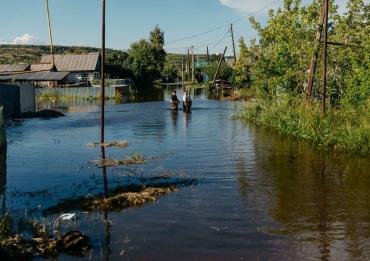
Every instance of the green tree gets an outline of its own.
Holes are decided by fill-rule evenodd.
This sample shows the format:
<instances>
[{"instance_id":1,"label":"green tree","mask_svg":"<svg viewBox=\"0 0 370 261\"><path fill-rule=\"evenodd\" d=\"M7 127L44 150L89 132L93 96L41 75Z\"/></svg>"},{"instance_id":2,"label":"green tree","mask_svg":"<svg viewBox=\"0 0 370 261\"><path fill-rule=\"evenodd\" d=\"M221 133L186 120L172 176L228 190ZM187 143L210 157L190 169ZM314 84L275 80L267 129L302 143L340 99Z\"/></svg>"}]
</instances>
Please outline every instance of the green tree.
<instances>
[{"instance_id":1,"label":"green tree","mask_svg":"<svg viewBox=\"0 0 370 261\"><path fill-rule=\"evenodd\" d=\"M231 81L233 76L233 69L227 64L228 63L222 62L220 68L217 79L219 79ZM205 71L208 76L209 81L212 81L216 72L218 64L218 62L214 61L215 62L210 62L210 63L207 67L206 65Z\"/></svg>"},{"instance_id":2,"label":"green tree","mask_svg":"<svg viewBox=\"0 0 370 261\"><path fill-rule=\"evenodd\" d=\"M165 45L164 36L164 32L157 26L150 32L150 36L149 40L152 46L153 50L153 57L157 64L157 68L158 72L164 71L163 70L166 58L166 53L164 49L164 43Z\"/></svg>"},{"instance_id":3,"label":"green tree","mask_svg":"<svg viewBox=\"0 0 370 261\"><path fill-rule=\"evenodd\" d=\"M253 65L256 61L258 53L258 48L255 44L254 40L251 41L251 47L248 48L245 43L243 37L241 37L239 41L240 52L240 56L234 66L235 80L235 84L239 86L241 86L251 81L251 70L253 66Z\"/></svg>"},{"instance_id":4,"label":"green tree","mask_svg":"<svg viewBox=\"0 0 370 261\"><path fill-rule=\"evenodd\" d=\"M128 68L131 70L137 84L141 85L145 85L152 84L156 80L160 78L163 70L166 57L166 53L164 50L164 34L157 25L150 33L149 40L142 39L138 42L132 43L128 52L128 60L127 58Z\"/></svg>"}]
</instances>

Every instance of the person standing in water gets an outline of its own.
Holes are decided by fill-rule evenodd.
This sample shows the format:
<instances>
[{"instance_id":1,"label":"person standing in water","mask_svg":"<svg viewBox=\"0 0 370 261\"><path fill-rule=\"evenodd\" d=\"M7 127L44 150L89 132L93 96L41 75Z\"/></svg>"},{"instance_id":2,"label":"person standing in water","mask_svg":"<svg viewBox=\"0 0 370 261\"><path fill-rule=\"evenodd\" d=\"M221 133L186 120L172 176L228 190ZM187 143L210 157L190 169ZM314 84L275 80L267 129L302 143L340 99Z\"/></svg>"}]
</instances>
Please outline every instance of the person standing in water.
<instances>
[{"instance_id":1,"label":"person standing in water","mask_svg":"<svg viewBox=\"0 0 370 261\"><path fill-rule=\"evenodd\" d=\"M179 102L176 92L176 90L174 90L172 94L170 103L171 105L171 110L177 110Z\"/></svg>"},{"instance_id":2,"label":"person standing in water","mask_svg":"<svg viewBox=\"0 0 370 261\"><path fill-rule=\"evenodd\" d=\"M183 95L182 99L183 103L183 110L186 111L190 111L191 106L192 102L191 97L188 91L186 90Z\"/></svg>"}]
</instances>

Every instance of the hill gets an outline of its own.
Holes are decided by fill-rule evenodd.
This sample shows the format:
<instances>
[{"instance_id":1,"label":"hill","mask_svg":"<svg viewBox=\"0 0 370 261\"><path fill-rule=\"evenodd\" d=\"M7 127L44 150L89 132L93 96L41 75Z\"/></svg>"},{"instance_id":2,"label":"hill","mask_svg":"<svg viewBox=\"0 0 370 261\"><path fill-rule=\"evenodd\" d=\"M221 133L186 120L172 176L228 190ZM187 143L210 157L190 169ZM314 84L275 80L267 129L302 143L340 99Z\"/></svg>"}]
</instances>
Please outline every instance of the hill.
<instances>
[{"instance_id":1,"label":"hill","mask_svg":"<svg viewBox=\"0 0 370 261\"><path fill-rule=\"evenodd\" d=\"M38 63L42 55L46 53L50 53L50 47L46 45L0 45L0 64L15 64L20 63L27 64ZM78 54L92 52L97 52L101 50L98 48L90 47L70 46L72 47L66 46L56 46L54 47L56 55L57 54L74 53ZM111 49L107 49L108 54L112 52L124 52L122 51L116 51Z\"/></svg>"}]
</instances>

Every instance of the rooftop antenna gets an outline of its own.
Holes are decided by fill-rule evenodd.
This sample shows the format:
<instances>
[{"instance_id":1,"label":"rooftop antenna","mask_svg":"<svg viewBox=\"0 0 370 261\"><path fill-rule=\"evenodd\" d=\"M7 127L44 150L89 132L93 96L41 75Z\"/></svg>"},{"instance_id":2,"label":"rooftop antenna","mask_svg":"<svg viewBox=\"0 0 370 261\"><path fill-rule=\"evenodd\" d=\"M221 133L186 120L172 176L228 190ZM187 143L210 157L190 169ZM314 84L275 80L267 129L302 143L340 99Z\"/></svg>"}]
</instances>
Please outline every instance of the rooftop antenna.
<instances>
[{"instance_id":1,"label":"rooftop antenna","mask_svg":"<svg viewBox=\"0 0 370 261\"><path fill-rule=\"evenodd\" d=\"M54 53L53 42L51 26L51 21L50 17L49 8L48 0L45 0L46 4L46 9L48 21L48 27L50 43L50 50L52 58L52 63L54 67L55 65L55 60Z\"/></svg>"}]
</instances>

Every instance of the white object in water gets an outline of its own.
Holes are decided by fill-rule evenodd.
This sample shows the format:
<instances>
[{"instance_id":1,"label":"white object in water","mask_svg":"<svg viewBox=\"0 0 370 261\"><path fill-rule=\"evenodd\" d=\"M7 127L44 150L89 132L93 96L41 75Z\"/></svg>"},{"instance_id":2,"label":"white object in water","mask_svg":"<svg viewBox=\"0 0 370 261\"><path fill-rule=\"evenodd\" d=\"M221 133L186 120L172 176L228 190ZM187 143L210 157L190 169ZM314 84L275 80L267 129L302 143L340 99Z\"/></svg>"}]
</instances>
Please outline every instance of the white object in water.
<instances>
[{"instance_id":1,"label":"white object in water","mask_svg":"<svg viewBox=\"0 0 370 261\"><path fill-rule=\"evenodd\" d=\"M76 214L74 213L66 213L61 215L60 214L59 219L65 221L69 221L75 218L76 216Z\"/></svg>"}]
</instances>

